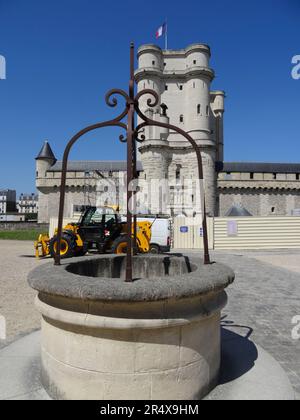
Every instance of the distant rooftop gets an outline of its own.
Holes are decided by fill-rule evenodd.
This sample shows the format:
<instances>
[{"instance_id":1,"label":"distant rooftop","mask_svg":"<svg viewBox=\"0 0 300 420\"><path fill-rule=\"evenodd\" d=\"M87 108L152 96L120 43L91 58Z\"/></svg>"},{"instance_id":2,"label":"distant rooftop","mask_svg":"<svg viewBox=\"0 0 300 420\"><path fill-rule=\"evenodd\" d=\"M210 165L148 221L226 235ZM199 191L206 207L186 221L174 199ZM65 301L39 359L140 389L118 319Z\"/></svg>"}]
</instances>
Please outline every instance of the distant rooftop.
<instances>
[{"instance_id":1,"label":"distant rooftop","mask_svg":"<svg viewBox=\"0 0 300 420\"><path fill-rule=\"evenodd\" d=\"M97 171L107 171L122 172L127 170L127 161L68 161L68 171L80 172ZM50 171L60 172L62 169L62 161L57 161L50 169ZM142 166L141 162L137 162L137 170L142 172Z\"/></svg>"},{"instance_id":2,"label":"distant rooftop","mask_svg":"<svg viewBox=\"0 0 300 420\"><path fill-rule=\"evenodd\" d=\"M36 199L38 198L38 194L34 193L21 193L19 197L20 201L21 199L24 200L31 200L32 198Z\"/></svg>"},{"instance_id":3,"label":"distant rooftop","mask_svg":"<svg viewBox=\"0 0 300 420\"><path fill-rule=\"evenodd\" d=\"M1 195L9 193L15 193L16 191L17 190L5 189L1 189L0 192Z\"/></svg>"},{"instance_id":4,"label":"distant rooftop","mask_svg":"<svg viewBox=\"0 0 300 420\"><path fill-rule=\"evenodd\" d=\"M232 172L261 173L300 173L300 163L268 163L246 162L216 162L216 168L218 172Z\"/></svg>"},{"instance_id":5,"label":"distant rooftop","mask_svg":"<svg viewBox=\"0 0 300 420\"><path fill-rule=\"evenodd\" d=\"M225 217L248 217L253 215L247 210L247 209L240 205L233 205L228 211L225 215Z\"/></svg>"}]
</instances>

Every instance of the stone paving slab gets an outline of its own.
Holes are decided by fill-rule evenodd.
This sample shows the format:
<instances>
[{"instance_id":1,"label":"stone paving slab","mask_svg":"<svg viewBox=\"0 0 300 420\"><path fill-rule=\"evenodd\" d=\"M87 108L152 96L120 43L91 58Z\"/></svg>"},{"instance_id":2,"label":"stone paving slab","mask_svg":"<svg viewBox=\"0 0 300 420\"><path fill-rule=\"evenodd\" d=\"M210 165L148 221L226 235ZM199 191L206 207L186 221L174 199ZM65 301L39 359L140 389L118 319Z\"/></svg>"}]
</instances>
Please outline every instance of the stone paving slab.
<instances>
[{"instance_id":1,"label":"stone paving slab","mask_svg":"<svg viewBox=\"0 0 300 420\"><path fill-rule=\"evenodd\" d=\"M211 252L212 259L227 264L235 271L236 277L235 282L226 290L228 294L228 304L223 313L222 325L227 326L237 326L248 332L252 339L275 358L287 372L296 394L296 398L300 400L300 340L292 339L292 330L294 326L292 322L293 317L300 315L300 250L288 250L284 250L242 251ZM176 252L184 252L193 255L200 252L196 250L176 250ZM292 270L279 267L280 263L287 267L291 263ZM265 258L269 262L260 261Z\"/></svg>"},{"instance_id":2,"label":"stone paving slab","mask_svg":"<svg viewBox=\"0 0 300 420\"><path fill-rule=\"evenodd\" d=\"M0 400L19 399L29 400L32 399L50 399L43 389L40 382L40 331L38 331L27 335L2 349L1 348L0 355L1 378L0 381Z\"/></svg>"},{"instance_id":3,"label":"stone paving slab","mask_svg":"<svg viewBox=\"0 0 300 420\"><path fill-rule=\"evenodd\" d=\"M211 400L294 400L295 396L291 385L285 372L272 357L248 338L244 331L240 331L237 327L222 329L222 365L219 385L204 399ZM0 379L0 400L47 400L51 399L43 388L40 381L40 330L26 336L14 342L0 351L1 374ZM233 329L238 330L233 333Z\"/></svg>"},{"instance_id":4,"label":"stone paving slab","mask_svg":"<svg viewBox=\"0 0 300 420\"><path fill-rule=\"evenodd\" d=\"M292 339L293 317L300 314L300 277L299 273L286 270L250 257L250 255L237 256L227 254L213 253L214 258L231 266L236 274L235 282L227 291L229 299L228 304L223 313L222 325L244 325L244 330L249 331L250 337L272 355L286 371L295 390L297 399L300 399L300 340Z\"/></svg>"}]
</instances>

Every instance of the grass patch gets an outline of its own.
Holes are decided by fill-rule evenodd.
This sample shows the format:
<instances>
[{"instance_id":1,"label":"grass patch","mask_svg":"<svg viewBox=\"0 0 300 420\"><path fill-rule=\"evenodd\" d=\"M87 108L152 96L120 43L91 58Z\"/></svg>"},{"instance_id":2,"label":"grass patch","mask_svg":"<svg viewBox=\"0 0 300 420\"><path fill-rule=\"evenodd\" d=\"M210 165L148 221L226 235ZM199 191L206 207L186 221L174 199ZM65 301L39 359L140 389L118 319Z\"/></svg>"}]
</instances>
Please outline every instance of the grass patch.
<instances>
[{"instance_id":1,"label":"grass patch","mask_svg":"<svg viewBox=\"0 0 300 420\"><path fill-rule=\"evenodd\" d=\"M42 233L47 233L47 232L39 230L19 230L17 231L0 231L0 240L25 240L32 241L37 240L39 234Z\"/></svg>"}]
</instances>

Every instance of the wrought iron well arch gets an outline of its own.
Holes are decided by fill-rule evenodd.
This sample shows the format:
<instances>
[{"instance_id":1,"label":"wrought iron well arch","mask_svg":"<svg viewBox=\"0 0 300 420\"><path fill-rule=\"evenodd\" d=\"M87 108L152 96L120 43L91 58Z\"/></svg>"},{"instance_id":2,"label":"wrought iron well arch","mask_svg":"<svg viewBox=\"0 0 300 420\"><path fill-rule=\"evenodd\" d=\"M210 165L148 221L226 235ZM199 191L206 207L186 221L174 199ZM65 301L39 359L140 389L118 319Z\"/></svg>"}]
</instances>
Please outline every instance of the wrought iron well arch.
<instances>
[{"instance_id":1,"label":"wrought iron well arch","mask_svg":"<svg viewBox=\"0 0 300 420\"><path fill-rule=\"evenodd\" d=\"M60 265L61 261L60 255L64 208L68 158L72 147L81 137L90 132L99 128L118 126L126 131L126 137L121 134L119 138L121 142L127 143L127 241L126 278L126 282L132 282L132 267L133 241L136 237L136 223L133 224L133 216L129 207L132 197L131 182L137 177L136 166L136 142L142 142L146 139L143 134L139 139L139 133L145 126L155 126L172 130L186 138L192 146L197 156L198 170L198 174L200 182L201 207L203 233L204 255L204 264L210 264L208 244L208 238L203 179L203 167L200 149L195 140L187 133L178 127L173 125L152 120L143 114L139 107L139 99L146 94L152 96L152 99L148 97L147 104L150 108L156 107L159 102L159 97L157 93L150 89L145 89L134 95L134 88L135 81L134 77L134 43L130 44L130 70L129 91L128 95L124 90L118 89L112 89L106 95L105 100L107 105L111 107L116 107L119 103L114 95L120 95L125 99L126 103L125 110L114 119L88 126L80 131L72 137L65 148L63 156L60 193L56 252L54 265ZM134 119L136 113L143 122L136 127ZM121 121L127 116L127 124ZM132 236L132 227L134 227L134 233Z\"/></svg>"}]
</instances>

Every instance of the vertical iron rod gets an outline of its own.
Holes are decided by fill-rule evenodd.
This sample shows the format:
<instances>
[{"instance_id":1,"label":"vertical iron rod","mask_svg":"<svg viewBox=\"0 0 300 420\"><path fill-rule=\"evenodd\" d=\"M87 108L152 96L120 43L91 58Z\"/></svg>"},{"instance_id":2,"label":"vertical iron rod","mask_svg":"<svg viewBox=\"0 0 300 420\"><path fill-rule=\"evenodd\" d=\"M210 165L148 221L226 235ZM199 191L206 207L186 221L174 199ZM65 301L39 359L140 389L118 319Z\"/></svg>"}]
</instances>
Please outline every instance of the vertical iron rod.
<instances>
[{"instance_id":1,"label":"vertical iron rod","mask_svg":"<svg viewBox=\"0 0 300 420\"><path fill-rule=\"evenodd\" d=\"M132 214L130 206L132 203L132 182L134 173L133 162L133 152L134 130L134 111L135 113L134 104L134 45L135 44L131 43L130 48L130 73L129 90L128 117L127 140L127 247L126 270L126 282L132 282L132 260L133 252L132 229Z\"/></svg>"}]
</instances>

